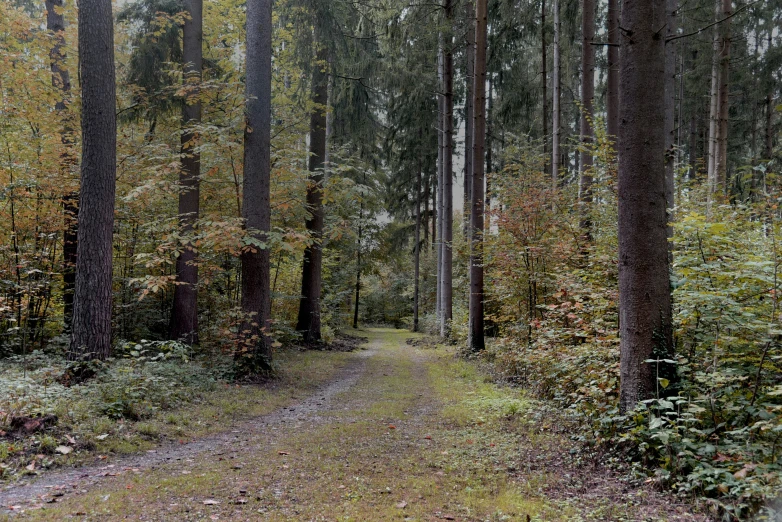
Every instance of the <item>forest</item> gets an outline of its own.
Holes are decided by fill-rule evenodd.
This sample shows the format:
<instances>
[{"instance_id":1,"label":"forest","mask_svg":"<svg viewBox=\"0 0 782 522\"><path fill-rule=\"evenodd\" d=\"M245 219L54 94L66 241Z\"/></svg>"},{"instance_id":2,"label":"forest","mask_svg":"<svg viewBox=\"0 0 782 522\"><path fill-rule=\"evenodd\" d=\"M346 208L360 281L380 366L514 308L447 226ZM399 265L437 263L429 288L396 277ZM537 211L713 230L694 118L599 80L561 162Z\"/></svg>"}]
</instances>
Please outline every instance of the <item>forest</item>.
<instances>
[{"instance_id":1,"label":"forest","mask_svg":"<svg viewBox=\"0 0 782 522\"><path fill-rule=\"evenodd\" d=\"M502 520L782 520L782 117L782 0L1 0L0 5L0 520L110 519L155 513L163 520ZM96 470L108 462L136 478L115 486L94 483L64 497L56 492L72 469ZM229 426L255 460L197 474L205 453L227 444ZM154 453L194 463L191 477L158 475ZM320 451L317 461L351 453L352 479L335 460L328 468L300 455ZM392 465L390 458L409 459L409 477ZM319 484L336 492L338 501L310 489ZM374 466L385 469L365 478L358 470ZM382 442L366 431L381 424ZM163 483L170 498L154 497Z\"/></svg>"}]
</instances>

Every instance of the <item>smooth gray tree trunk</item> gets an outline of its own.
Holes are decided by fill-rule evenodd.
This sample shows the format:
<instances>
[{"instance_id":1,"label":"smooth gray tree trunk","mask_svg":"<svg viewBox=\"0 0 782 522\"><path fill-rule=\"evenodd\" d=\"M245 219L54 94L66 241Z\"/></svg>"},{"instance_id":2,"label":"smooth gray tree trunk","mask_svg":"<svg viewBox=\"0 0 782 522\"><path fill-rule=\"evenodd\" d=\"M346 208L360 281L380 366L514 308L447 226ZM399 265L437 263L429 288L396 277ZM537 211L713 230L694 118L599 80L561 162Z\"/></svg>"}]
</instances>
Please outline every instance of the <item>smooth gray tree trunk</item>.
<instances>
[{"instance_id":1,"label":"smooth gray tree trunk","mask_svg":"<svg viewBox=\"0 0 782 522\"><path fill-rule=\"evenodd\" d=\"M558 186L561 166L561 154L560 150L561 136L561 37L560 0L553 0L554 22L553 63L553 70L552 87L553 91L552 102L552 125L553 129L552 136L552 184L555 189Z\"/></svg>"},{"instance_id":2,"label":"smooth gray tree trunk","mask_svg":"<svg viewBox=\"0 0 782 522\"><path fill-rule=\"evenodd\" d=\"M474 101L473 97L475 54L475 8L473 0L467 0L465 3L467 27L465 43L466 64L465 85L465 137L464 152L465 156L464 179L464 237L469 241L471 191L473 162L472 158L473 150L473 121Z\"/></svg>"}]
</instances>

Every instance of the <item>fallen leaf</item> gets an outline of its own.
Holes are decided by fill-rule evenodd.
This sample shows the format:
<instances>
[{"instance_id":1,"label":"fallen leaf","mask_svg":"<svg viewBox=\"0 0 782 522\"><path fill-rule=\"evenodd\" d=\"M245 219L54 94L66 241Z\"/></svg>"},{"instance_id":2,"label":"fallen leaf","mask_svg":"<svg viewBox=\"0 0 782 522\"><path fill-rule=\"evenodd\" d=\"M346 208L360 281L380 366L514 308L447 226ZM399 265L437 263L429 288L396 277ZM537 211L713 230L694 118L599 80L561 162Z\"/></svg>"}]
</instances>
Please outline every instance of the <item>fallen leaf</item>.
<instances>
[{"instance_id":1,"label":"fallen leaf","mask_svg":"<svg viewBox=\"0 0 782 522\"><path fill-rule=\"evenodd\" d=\"M428 435L424 437L426 440L432 440L432 437L430 435Z\"/></svg>"},{"instance_id":2,"label":"fallen leaf","mask_svg":"<svg viewBox=\"0 0 782 522\"><path fill-rule=\"evenodd\" d=\"M70 443L74 445L77 443L75 439L71 436L70 435L66 435L66 438L69 442Z\"/></svg>"},{"instance_id":3,"label":"fallen leaf","mask_svg":"<svg viewBox=\"0 0 782 522\"><path fill-rule=\"evenodd\" d=\"M29 465L24 468L29 471L34 471L36 465L36 461L34 459Z\"/></svg>"},{"instance_id":4,"label":"fallen leaf","mask_svg":"<svg viewBox=\"0 0 782 522\"><path fill-rule=\"evenodd\" d=\"M406 501L402 501L396 504L396 508L400 509L404 509L407 505L407 503Z\"/></svg>"},{"instance_id":5,"label":"fallen leaf","mask_svg":"<svg viewBox=\"0 0 782 522\"><path fill-rule=\"evenodd\" d=\"M110 434L102 434L97 436L96 435L96 439L101 441L106 439L109 435Z\"/></svg>"},{"instance_id":6,"label":"fallen leaf","mask_svg":"<svg viewBox=\"0 0 782 522\"><path fill-rule=\"evenodd\" d=\"M211 499L207 499L209 500L204 500L203 503L205 505L216 505L220 504L220 501L215 500Z\"/></svg>"},{"instance_id":7,"label":"fallen leaf","mask_svg":"<svg viewBox=\"0 0 782 522\"><path fill-rule=\"evenodd\" d=\"M278 451L278 455L284 456L288 456L290 453L286 451Z\"/></svg>"},{"instance_id":8,"label":"fallen leaf","mask_svg":"<svg viewBox=\"0 0 782 522\"><path fill-rule=\"evenodd\" d=\"M388 429L393 430L397 429L396 428L394 425L390 425L389 424Z\"/></svg>"},{"instance_id":9,"label":"fallen leaf","mask_svg":"<svg viewBox=\"0 0 782 522\"><path fill-rule=\"evenodd\" d=\"M62 446L58 446L55 450L56 452L61 454L66 455L72 452L73 450L74 449L68 446L60 445Z\"/></svg>"}]
</instances>

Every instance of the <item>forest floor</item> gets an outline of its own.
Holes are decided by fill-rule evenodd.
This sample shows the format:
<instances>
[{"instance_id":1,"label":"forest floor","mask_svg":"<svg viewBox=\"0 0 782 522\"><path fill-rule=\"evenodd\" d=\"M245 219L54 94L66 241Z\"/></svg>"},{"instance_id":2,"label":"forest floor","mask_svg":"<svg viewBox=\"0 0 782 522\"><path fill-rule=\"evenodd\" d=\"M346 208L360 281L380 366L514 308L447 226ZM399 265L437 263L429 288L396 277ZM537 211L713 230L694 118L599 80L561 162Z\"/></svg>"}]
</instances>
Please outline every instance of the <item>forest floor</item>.
<instances>
[{"instance_id":1,"label":"forest floor","mask_svg":"<svg viewBox=\"0 0 782 522\"><path fill-rule=\"evenodd\" d=\"M452 350L410 340L410 332L386 329L373 329L360 332L370 338L368 350L350 352L346 366L328 383L311 396L272 413L250 419L190 443L165 445L138 455L105 460L96 465L49 472L36 481L0 490L0 520L246 520L359 521L406 520L428 521L623 520L709 520L685 504L642 483L578 457L578 448L554 417L536 414L538 406L517 389L496 385L475 364L458 359ZM284 386L273 393L285 394Z\"/></svg>"}]
</instances>

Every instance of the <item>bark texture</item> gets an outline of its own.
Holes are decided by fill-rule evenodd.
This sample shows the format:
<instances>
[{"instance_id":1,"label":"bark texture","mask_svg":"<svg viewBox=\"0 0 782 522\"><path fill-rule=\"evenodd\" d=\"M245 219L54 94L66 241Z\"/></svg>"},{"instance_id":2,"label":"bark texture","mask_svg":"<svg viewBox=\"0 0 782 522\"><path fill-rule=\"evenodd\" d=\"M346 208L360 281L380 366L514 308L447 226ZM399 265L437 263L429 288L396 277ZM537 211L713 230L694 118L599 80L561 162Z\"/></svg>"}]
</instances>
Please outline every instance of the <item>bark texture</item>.
<instances>
[{"instance_id":1,"label":"bark texture","mask_svg":"<svg viewBox=\"0 0 782 522\"><path fill-rule=\"evenodd\" d=\"M203 27L202 8L202 0L185 0L183 6L188 15L183 27L183 84L185 95L182 111L181 155L180 168L178 214L181 234L185 237L191 236L195 229L200 210L200 154L197 149L199 137L193 126L201 123L200 85L203 65L202 52ZM198 339L198 314L197 297L198 277L197 252L192 242L188 241L177 259L176 268L176 281L170 327L170 338L176 340L180 339L190 344L196 343Z\"/></svg>"},{"instance_id":2,"label":"bark texture","mask_svg":"<svg viewBox=\"0 0 782 522\"><path fill-rule=\"evenodd\" d=\"M623 411L632 410L639 401L652 397L656 391L657 366L645 360L670 358L672 348L671 305L665 188L665 117L664 113L665 81L665 38L661 30L665 23L665 0L624 0L621 26L627 33L622 42L620 101L619 174L618 185L619 223L619 257L621 382L620 405Z\"/></svg>"},{"instance_id":3,"label":"bark texture","mask_svg":"<svg viewBox=\"0 0 782 522\"><path fill-rule=\"evenodd\" d=\"M719 72L719 84L717 104L718 109L717 136L715 155L715 189L719 194L724 195L727 187L727 156L729 112L729 91L730 85L729 80L731 48L731 22L730 17L733 13L732 0L722 0L721 9L721 15L724 20L719 26L721 34L720 43Z\"/></svg>"},{"instance_id":4,"label":"bark texture","mask_svg":"<svg viewBox=\"0 0 782 522\"><path fill-rule=\"evenodd\" d=\"M254 243L245 248L241 255L242 271L242 289L241 306L245 319L240 328L240 346L235 356L243 373L257 373L271 370L272 353L271 322L270 252L266 244L271 226L270 192L271 170L270 146L271 136L272 30L272 0L247 0L246 107L246 126L244 136L243 216L246 227Z\"/></svg>"},{"instance_id":5,"label":"bark texture","mask_svg":"<svg viewBox=\"0 0 782 522\"><path fill-rule=\"evenodd\" d=\"M73 360L107 359L111 353L112 287L112 239L114 222L116 159L116 100L112 0L81 0L78 23L79 34L78 42L82 96L82 143L81 188L79 210L78 247L72 330L68 359Z\"/></svg>"},{"instance_id":6,"label":"bark texture","mask_svg":"<svg viewBox=\"0 0 782 522\"><path fill-rule=\"evenodd\" d=\"M323 197L322 189L326 151L326 112L328 93L327 48L320 42L312 72L312 96L316 107L311 114L310 127L310 148L309 167L310 177L307 190L306 201L310 213L305 225L312 243L305 249L303 261L301 295L296 330L301 333L304 341L308 343L321 341L321 318L320 305L322 274L322 245L324 221Z\"/></svg>"},{"instance_id":7,"label":"bark texture","mask_svg":"<svg viewBox=\"0 0 782 522\"><path fill-rule=\"evenodd\" d=\"M481 351L485 348L484 329L484 283L483 260L484 201L484 181L485 175L483 158L485 153L486 127L486 66L488 17L487 8L487 0L476 0L476 54L474 95L475 105L474 128L474 169L472 193L470 260L469 332L468 347L473 352Z\"/></svg>"},{"instance_id":8,"label":"bark texture","mask_svg":"<svg viewBox=\"0 0 782 522\"><path fill-rule=\"evenodd\" d=\"M676 127L675 115L676 97L676 47L672 41L665 44L665 139L666 201L667 209L671 209L675 206L674 195ZM674 36L677 30L677 22L678 0L666 0L666 38ZM668 226L668 236L673 237L673 226Z\"/></svg>"}]
</instances>

